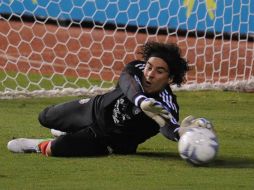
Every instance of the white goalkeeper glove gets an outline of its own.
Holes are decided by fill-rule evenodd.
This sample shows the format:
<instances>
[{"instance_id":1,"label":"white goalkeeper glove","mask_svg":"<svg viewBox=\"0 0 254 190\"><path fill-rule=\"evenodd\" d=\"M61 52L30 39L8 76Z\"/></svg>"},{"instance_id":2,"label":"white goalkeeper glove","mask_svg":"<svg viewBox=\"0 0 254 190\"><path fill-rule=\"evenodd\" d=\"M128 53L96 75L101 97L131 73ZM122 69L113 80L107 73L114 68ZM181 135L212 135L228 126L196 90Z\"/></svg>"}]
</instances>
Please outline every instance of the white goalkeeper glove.
<instances>
[{"instance_id":1,"label":"white goalkeeper glove","mask_svg":"<svg viewBox=\"0 0 254 190\"><path fill-rule=\"evenodd\" d=\"M191 115L183 119L183 121L182 121L178 132L180 136L186 132L189 128L197 127L201 127L206 128L214 132L214 128L211 122L208 120L204 118L195 118L195 117Z\"/></svg>"},{"instance_id":2,"label":"white goalkeeper glove","mask_svg":"<svg viewBox=\"0 0 254 190\"><path fill-rule=\"evenodd\" d=\"M149 117L151 118L161 127L165 126L167 122L167 120L171 119L172 117L171 113L164 108L161 103L152 98L147 98L141 102L140 107L145 114Z\"/></svg>"}]
</instances>

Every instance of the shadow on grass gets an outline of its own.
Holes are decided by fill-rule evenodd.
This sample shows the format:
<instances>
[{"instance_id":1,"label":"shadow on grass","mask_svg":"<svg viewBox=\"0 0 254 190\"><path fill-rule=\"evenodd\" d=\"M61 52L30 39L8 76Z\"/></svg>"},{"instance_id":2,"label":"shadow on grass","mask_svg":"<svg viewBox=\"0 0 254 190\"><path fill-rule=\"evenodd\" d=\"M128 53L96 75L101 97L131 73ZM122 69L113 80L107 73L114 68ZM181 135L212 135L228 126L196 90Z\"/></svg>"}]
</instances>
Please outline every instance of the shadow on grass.
<instances>
[{"instance_id":1,"label":"shadow on grass","mask_svg":"<svg viewBox=\"0 0 254 190\"><path fill-rule=\"evenodd\" d=\"M220 157L213 162L212 167L219 168L254 168L254 159L247 158L233 157Z\"/></svg>"},{"instance_id":2,"label":"shadow on grass","mask_svg":"<svg viewBox=\"0 0 254 190\"><path fill-rule=\"evenodd\" d=\"M181 159L178 153L172 152L138 152L135 154L133 155L145 157L153 159L155 159L155 158L168 160L169 159L173 160L177 160Z\"/></svg>"},{"instance_id":3,"label":"shadow on grass","mask_svg":"<svg viewBox=\"0 0 254 190\"><path fill-rule=\"evenodd\" d=\"M231 157L219 157L214 161L206 165L204 165L204 167L219 168L254 168L254 157L253 159L249 158ZM174 152L139 152L135 154L137 156L149 158L153 159L168 160L181 160L181 159L178 153Z\"/></svg>"}]
</instances>

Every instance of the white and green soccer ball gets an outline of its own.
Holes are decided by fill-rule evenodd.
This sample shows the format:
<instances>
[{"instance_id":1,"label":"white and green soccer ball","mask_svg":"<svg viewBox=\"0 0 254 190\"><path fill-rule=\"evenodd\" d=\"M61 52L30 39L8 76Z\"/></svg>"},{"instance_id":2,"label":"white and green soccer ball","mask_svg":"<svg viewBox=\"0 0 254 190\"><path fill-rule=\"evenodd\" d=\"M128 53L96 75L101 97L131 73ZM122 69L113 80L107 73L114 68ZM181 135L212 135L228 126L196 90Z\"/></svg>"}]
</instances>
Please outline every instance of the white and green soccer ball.
<instances>
[{"instance_id":1,"label":"white and green soccer ball","mask_svg":"<svg viewBox=\"0 0 254 190\"><path fill-rule=\"evenodd\" d=\"M202 165L207 164L213 161L215 158L218 152L219 145L217 137L214 132L206 128L198 127L193 127L195 128L191 128L184 133L181 137L178 143L178 150L181 157L182 158L188 162L194 165Z\"/></svg>"}]
</instances>

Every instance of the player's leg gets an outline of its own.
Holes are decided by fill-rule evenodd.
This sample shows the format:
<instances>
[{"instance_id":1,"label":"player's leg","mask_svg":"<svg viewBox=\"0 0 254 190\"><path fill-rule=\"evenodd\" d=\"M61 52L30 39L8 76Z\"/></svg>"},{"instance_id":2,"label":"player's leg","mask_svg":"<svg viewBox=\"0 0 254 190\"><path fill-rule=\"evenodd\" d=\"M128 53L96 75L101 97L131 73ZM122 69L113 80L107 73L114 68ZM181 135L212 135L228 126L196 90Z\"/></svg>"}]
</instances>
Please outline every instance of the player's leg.
<instances>
[{"instance_id":1,"label":"player's leg","mask_svg":"<svg viewBox=\"0 0 254 190\"><path fill-rule=\"evenodd\" d=\"M41 152L41 148L40 146L41 144L45 144L45 142L49 142L53 139L35 139L21 138L17 138L19 139L14 139L8 142L7 147L11 152L18 153L39 153Z\"/></svg>"},{"instance_id":2,"label":"player's leg","mask_svg":"<svg viewBox=\"0 0 254 190\"><path fill-rule=\"evenodd\" d=\"M51 139L35 139L21 138L12 140L8 142L7 147L11 152L18 153L41 153L47 156L67 157L82 156L90 156L107 155L112 153L112 149L107 145L104 139L98 138L91 128L89 127L74 133L70 133L59 137L53 140Z\"/></svg>"},{"instance_id":3,"label":"player's leg","mask_svg":"<svg viewBox=\"0 0 254 190\"><path fill-rule=\"evenodd\" d=\"M43 126L47 128L59 130L65 132L73 132L78 131L83 128L92 124L93 123L92 118L92 102L88 99L85 99L81 100L77 100L65 103L47 107L39 114L39 121Z\"/></svg>"},{"instance_id":4,"label":"player's leg","mask_svg":"<svg viewBox=\"0 0 254 190\"><path fill-rule=\"evenodd\" d=\"M47 146L45 154L51 156L64 157L85 156L90 156L107 155L110 153L110 149L107 145L104 139L100 138L97 137L93 130L89 127L76 132L60 136L54 140Z\"/></svg>"},{"instance_id":5,"label":"player's leg","mask_svg":"<svg viewBox=\"0 0 254 190\"><path fill-rule=\"evenodd\" d=\"M115 155L116 154L135 154L137 150L138 146L138 143L133 139L125 135L117 134L111 134L110 138L107 140Z\"/></svg>"}]
</instances>

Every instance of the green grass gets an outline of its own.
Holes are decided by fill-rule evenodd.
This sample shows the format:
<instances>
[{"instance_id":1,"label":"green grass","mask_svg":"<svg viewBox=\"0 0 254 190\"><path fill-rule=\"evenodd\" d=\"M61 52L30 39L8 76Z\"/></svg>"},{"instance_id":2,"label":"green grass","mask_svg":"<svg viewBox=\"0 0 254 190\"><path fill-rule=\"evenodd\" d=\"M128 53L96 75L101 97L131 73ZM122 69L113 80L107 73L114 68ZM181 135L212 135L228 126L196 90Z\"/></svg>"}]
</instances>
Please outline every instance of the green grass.
<instances>
[{"instance_id":1,"label":"green grass","mask_svg":"<svg viewBox=\"0 0 254 190\"><path fill-rule=\"evenodd\" d=\"M53 74L55 75L49 74L51 75L41 74L42 75L31 73L33 74L28 74L13 72L0 71L0 81L2 81L0 84L0 92L7 90L5 89L19 90L23 90L25 89L29 91L40 90L42 89L49 90L53 89L54 87L75 88L89 88L92 86L98 86L104 88L108 88L114 86L116 83L116 81L107 81L96 78L91 77L86 79L82 78L67 76L69 77L59 74Z\"/></svg>"},{"instance_id":2,"label":"green grass","mask_svg":"<svg viewBox=\"0 0 254 190\"><path fill-rule=\"evenodd\" d=\"M150 139L141 145L138 150L138 154L125 156L114 155L102 157L82 158L59 158L47 157L37 154L14 154L9 152L6 148L7 142L13 137L50 137L49 131L39 126L37 119L37 115L42 109L48 105L62 102L73 99L75 97L53 98L44 98L13 100L0 100L0 111L1 115L0 126L0 189L22 189L26 190L33 189L43 190L48 189L87 189L91 190L95 189L112 190L116 189L125 190L142 190L180 189L197 190L202 189L221 190L254 189L254 136L253 127L254 119L253 115L254 99L254 94L231 92L207 91L199 92L177 92L178 97L178 101L181 107L181 119L190 114L206 117L213 121L217 132L220 144L220 149L217 159L207 167L194 167L188 164L179 157L177 150L177 144L167 140L160 135Z\"/></svg>"}]
</instances>

